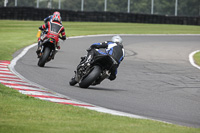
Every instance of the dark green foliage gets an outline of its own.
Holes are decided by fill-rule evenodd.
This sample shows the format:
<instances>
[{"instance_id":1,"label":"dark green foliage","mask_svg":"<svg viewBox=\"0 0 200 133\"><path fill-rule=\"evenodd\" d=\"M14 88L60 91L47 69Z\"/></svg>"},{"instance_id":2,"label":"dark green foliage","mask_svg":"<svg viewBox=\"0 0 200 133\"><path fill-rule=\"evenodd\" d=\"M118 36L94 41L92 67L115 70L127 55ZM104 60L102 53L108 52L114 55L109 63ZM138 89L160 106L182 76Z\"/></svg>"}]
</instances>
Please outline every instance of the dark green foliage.
<instances>
[{"instance_id":1,"label":"dark green foliage","mask_svg":"<svg viewBox=\"0 0 200 133\"><path fill-rule=\"evenodd\" d=\"M178 0L178 16L200 16L200 0ZM175 12L175 1L177 0L154 0L154 14L174 16ZM130 0L130 12L132 13L151 14L151 1L153 0ZM127 12L128 2L128 0L107 0L107 11L112 12ZM104 11L104 6L105 0L84 0L84 11ZM61 0L61 9L80 11L81 9L81 1L83 0ZM40 0L39 7L42 8L48 8L48 2L52 1L52 5L51 8L56 9L58 9L58 1L60 0L44 0ZM17 0L17 6L21 6L36 7L37 3L37 0ZM15 0L9 0L7 6L15 6ZM5 5L4 4L4 0L1 0L0 5L0 7Z\"/></svg>"}]
</instances>

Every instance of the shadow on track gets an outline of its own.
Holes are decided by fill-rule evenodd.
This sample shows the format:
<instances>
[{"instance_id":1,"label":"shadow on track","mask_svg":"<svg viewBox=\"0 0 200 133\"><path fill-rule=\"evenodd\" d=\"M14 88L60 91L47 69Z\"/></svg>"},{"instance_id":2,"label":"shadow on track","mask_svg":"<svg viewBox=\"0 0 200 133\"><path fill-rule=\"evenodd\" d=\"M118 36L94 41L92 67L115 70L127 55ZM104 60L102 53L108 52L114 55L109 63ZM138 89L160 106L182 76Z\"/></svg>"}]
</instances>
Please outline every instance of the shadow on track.
<instances>
[{"instance_id":1,"label":"shadow on track","mask_svg":"<svg viewBox=\"0 0 200 133\"><path fill-rule=\"evenodd\" d=\"M125 91L127 90L117 89L103 88L101 87L91 87L91 86L88 88L81 88L78 86L73 86L80 89L93 90L106 91L116 91L117 92L121 91Z\"/></svg>"}]
</instances>

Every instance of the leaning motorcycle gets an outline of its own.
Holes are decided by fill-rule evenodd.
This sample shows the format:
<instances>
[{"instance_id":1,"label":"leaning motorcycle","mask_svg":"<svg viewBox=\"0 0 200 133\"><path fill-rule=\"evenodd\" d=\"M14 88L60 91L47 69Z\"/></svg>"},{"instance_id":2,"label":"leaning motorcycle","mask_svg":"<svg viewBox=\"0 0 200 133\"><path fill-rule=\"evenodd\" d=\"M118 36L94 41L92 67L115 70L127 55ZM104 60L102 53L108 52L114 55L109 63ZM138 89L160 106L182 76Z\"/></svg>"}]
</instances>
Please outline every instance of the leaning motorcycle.
<instances>
[{"instance_id":1,"label":"leaning motorcycle","mask_svg":"<svg viewBox=\"0 0 200 133\"><path fill-rule=\"evenodd\" d=\"M44 64L48 62L53 59L54 59L55 53L56 55L57 49L56 51L58 41L59 35L54 34L50 33L46 33L48 34L45 34L42 36L41 37L42 42L41 47L40 53L38 53L39 57L38 66L43 67L46 65Z\"/></svg>"},{"instance_id":2,"label":"leaning motorcycle","mask_svg":"<svg viewBox=\"0 0 200 133\"><path fill-rule=\"evenodd\" d=\"M110 76L110 72L113 67L117 67L118 66L118 62L115 61L112 56L108 55L97 55L89 62L91 63L81 63L77 66L77 70L75 73L75 77L73 77L69 83L72 87L73 86L77 83L79 83L79 86L82 88L87 88L91 85L96 85L101 83L102 81ZM86 57L85 60L87 60ZM84 62L86 61L81 61Z\"/></svg>"}]
</instances>

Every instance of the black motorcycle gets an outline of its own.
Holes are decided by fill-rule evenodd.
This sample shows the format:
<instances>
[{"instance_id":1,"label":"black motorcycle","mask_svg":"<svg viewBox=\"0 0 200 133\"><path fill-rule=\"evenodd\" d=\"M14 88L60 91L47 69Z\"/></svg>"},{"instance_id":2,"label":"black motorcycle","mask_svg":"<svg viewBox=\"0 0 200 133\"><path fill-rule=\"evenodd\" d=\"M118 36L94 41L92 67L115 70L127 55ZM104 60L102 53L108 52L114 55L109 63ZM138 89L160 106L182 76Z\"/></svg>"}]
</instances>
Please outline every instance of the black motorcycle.
<instances>
[{"instance_id":1,"label":"black motorcycle","mask_svg":"<svg viewBox=\"0 0 200 133\"><path fill-rule=\"evenodd\" d=\"M79 86L82 88L87 88L91 85L96 85L101 83L104 79L109 77L111 69L115 68L118 66L118 62L116 62L114 58L109 55L98 55L94 57L93 58L90 62L86 63L88 59L85 57L77 67L77 71L75 73L75 77L71 79L72 80L68 83L72 86L73 86L77 83L79 83Z\"/></svg>"}]
</instances>

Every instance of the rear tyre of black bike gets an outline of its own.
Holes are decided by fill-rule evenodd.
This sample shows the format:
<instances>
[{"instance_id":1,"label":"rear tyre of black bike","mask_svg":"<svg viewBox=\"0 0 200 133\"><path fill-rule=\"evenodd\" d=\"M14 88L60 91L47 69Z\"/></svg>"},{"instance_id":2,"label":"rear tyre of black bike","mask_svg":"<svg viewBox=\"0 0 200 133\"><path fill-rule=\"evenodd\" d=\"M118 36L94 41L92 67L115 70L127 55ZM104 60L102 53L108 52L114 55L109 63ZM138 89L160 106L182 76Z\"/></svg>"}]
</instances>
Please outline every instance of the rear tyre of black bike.
<instances>
[{"instance_id":1,"label":"rear tyre of black bike","mask_svg":"<svg viewBox=\"0 0 200 133\"><path fill-rule=\"evenodd\" d=\"M79 84L80 87L83 88L88 88L100 75L101 71L101 67L99 66L95 66L92 68L91 69L88 75L84 78L83 78Z\"/></svg>"}]
</instances>

